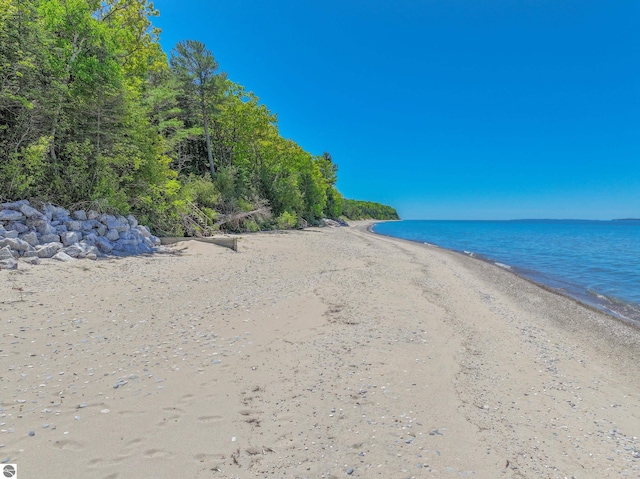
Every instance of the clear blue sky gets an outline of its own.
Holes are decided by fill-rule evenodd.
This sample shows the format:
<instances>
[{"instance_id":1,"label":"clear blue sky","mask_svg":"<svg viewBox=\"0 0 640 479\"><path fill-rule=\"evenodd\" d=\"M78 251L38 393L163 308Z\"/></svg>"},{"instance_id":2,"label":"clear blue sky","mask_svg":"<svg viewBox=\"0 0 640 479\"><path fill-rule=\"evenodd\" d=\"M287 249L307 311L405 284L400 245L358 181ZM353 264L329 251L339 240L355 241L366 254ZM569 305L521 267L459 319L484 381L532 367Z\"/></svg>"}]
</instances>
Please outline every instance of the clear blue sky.
<instances>
[{"instance_id":1,"label":"clear blue sky","mask_svg":"<svg viewBox=\"0 0 640 479\"><path fill-rule=\"evenodd\" d=\"M339 168L338 188L345 197L375 201L393 205L405 219L619 218L640 216L640 0L275 0L155 0L161 16L153 22L162 29L161 42L167 53L179 40L194 39L205 43L232 80L253 91L270 110L278 114L280 132L314 154L331 153Z\"/></svg>"}]
</instances>

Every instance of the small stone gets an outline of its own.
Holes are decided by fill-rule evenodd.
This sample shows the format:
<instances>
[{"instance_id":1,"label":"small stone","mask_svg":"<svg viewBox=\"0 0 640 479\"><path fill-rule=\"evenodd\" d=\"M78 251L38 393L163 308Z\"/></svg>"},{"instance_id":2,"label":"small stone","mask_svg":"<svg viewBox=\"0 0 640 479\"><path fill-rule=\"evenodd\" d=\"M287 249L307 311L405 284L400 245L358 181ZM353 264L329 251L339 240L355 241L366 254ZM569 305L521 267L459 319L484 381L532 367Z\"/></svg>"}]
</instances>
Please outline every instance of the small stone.
<instances>
[{"instance_id":1,"label":"small stone","mask_svg":"<svg viewBox=\"0 0 640 479\"><path fill-rule=\"evenodd\" d=\"M348 475L352 475L354 471L354 469L353 468L349 468L348 470L347 468L346 474Z\"/></svg>"},{"instance_id":2,"label":"small stone","mask_svg":"<svg viewBox=\"0 0 640 479\"><path fill-rule=\"evenodd\" d=\"M28 435L31 437L35 436L35 431L29 431Z\"/></svg>"}]
</instances>

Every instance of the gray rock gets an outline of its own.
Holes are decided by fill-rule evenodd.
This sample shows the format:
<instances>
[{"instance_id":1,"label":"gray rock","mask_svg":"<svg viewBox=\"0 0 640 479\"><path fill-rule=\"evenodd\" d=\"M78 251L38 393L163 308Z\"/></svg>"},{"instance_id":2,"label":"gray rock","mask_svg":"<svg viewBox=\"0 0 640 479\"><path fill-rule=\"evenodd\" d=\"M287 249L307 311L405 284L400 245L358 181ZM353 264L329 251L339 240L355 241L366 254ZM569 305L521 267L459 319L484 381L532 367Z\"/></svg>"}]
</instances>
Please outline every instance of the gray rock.
<instances>
[{"instance_id":1,"label":"gray rock","mask_svg":"<svg viewBox=\"0 0 640 479\"><path fill-rule=\"evenodd\" d=\"M30 229L27 225L22 222L13 222L8 225L7 229L11 230L16 231L19 233L25 233L30 231Z\"/></svg>"},{"instance_id":2,"label":"gray rock","mask_svg":"<svg viewBox=\"0 0 640 479\"><path fill-rule=\"evenodd\" d=\"M51 215L52 213L52 219L57 220L64 220L68 219L70 215L69 211L61 207L58 207L52 206Z\"/></svg>"},{"instance_id":3,"label":"gray rock","mask_svg":"<svg viewBox=\"0 0 640 479\"><path fill-rule=\"evenodd\" d=\"M35 249L31 251L26 251L22 254L22 258L29 258L38 257L38 253Z\"/></svg>"},{"instance_id":4,"label":"gray rock","mask_svg":"<svg viewBox=\"0 0 640 479\"><path fill-rule=\"evenodd\" d=\"M4 260L0 260L0 269L14 270L18 269L18 264L17 260L13 259L6 259Z\"/></svg>"},{"instance_id":5,"label":"gray rock","mask_svg":"<svg viewBox=\"0 0 640 479\"><path fill-rule=\"evenodd\" d=\"M24 219L25 218L23 214L19 211L7 209L3 209L5 210L0 210L0 221L19 221Z\"/></svg>"},{"instance_id":6,"label":"gray rock","mask_svg":"<svg viewBox=\"0 0 640 479\"><path fill-rule=\"evenodd\" d=\"M47 243L56 242L61 242L61 239L59 235L55 234L46 234L48 235L43 235L40 237L40 241L42 244Z\"/></svg>"},{"instance_id":7,"label":"gray rock","mask_svg":"<svg viewBox=\"0 0 640 479\"><path fill-rule=\"evenodd\" d=\"M28 257L24 258L23 256L23 261L29 264L34 265L39 265L41 262L40 258L36 256L34 257Z\"/></svg>"},{"instance_id":8,"label":"gray rock","mask_svg":"<svg viewBox=\"0 0 640 479\"><path fill-rule=\"evenodd\" d=\"M132 215L128 215L126 218L131 228L135 228L138 226L138 222L136 218Z\"/></svg>"},{"instance_id":9,"label":"gray rock","mask_svg":"<svg viewBox=\"0 0 640 479\"><path fill-rule=\"evenodd\" d=\"M66 247L61 250L63 252L73 258L77 258L83 253L83 249L80 245L76 243Z\"/></svg>"},{"instance_id":10,"label":"gray rock","mask_svg":"<svg viewBox=\"0 0 640 479\"><path fill-rule=\"evenodd\" d=\"M82 231L82 223L83 222L79 221L70 220L65 222L65 226L66 226L68 231Z\"/></svg>"},{"instance_id":11,"label":"gray rock","mask_svg":"<svg viewBox=\"0 0 640 479\"><path fill-rule=\"evenodd\" d=\"M148 228L144 226L140 225L139 225L134 228L135 232L141 236L147 238L151 236L151 234Z\"/></svg>"},{"instance_id":12,"label":"gray rock","mask_svg":"<svg viewBox=\"0 0 640 479\"><path fill-rule=\"evenodd\" d=\"M76 220L81 221L85 221L88 219L87 216L86 212L83 210L78 210L72 213L72 217Z\"/></svg>"},{"instance_id":13,"label":"gray rock","mask_svg":"<svg viewBox=\"0 0 640 479\"><path fill-rule=\"evenodd\" d=\"M26 203L20 201L18 202L9 202L0 204L0 209L5 210L19 210L21 206Z\"/></svg>"},{"instance_id":14,"label":"gray rock","mask_svg":"<svg viewBox=\"0 0 640 479\"><path fill-rule=\"evenodd\" d=\"M82 222L82 230L86 232L98 227L98 226L102 224L95 220L86 220Z\"/></svg>"},{"instance_id":15,"label":"gray rock","mask_svg":"<svg viewBox=\"0 0 640 479\"><path fill-rule=\"evenodd\" d=\"M55 226L56 230L56 233L60 235L63 233L68 231L67 226L63 224L59 224Z\"/></svg>"},{"instance_id":16,"label":"gray rock","mask_svg":"<svg viewBox=\"0 0 640 479\"><path fill-rule=\"evenodd\" d=\"M94 232L90 232L86 234L85 234L83 238L82 242L87 244L88 245L95 245L98 240L98 235Z\"/></svg>"},{"instance_id":17,"label":"gray rock","mask_svg":"<svg viewBox=\"0 0 640 479\"><path fill-rule=\"evenodd\" d=\"M105 235L108 229L107 228L104 224L100 223L99 224L96 228L96 231L98 235L103 236Z\"/></svg>"},{"instance_id":18,"label":"gray rock","mask_svg":"<svg viewBox=\"0 0 640 479\"><path fill-rule=\"evenodd\" d=\"M105 213L103 215L102 213L98 219L101 223L102 223L109 227L110 222L115 222L116 220L117 219L113 216Z\"/></svg>"},{"instance_id":19,"label":"gray rock","mask_svg":"<svg viewBox=\"0 0 640 479\"><path fill-rule=\"evenodd\" d=\"M87 218L90 220L96 220L100 217L100 213L97 212L93 210L90 210L87 215Z\"/></svg>"},{"instance_id":20,"label":"gray rock","mask_svg":"<svg viewBox=\"0 0 640 479\"><path fill-rule=\"evenodd\" d=\"M98 249L101 252L107 254L111 253L114 247L114 246L107 238L103 236L99 236L96 241L95 245Z\"/></svg>"},{"instance_id":21,"label":"gray rock","mask_svg":"<svg viewBox=\"0 0 640 479\"><path fill-rule=\"evenodd\" d=\"M152 246L150 246L144 243L142 243L137 246L138 252L140 254L149 254L153 252Z\"/></svg>"},{"instance_id":22,"label":"gray rock","mask_svg":"<svg viewBox=\"0 0 640 479\"><path fill-rule=\"evenodd\" d=\"M13 259L17 259L17 257L19 257L18 253L13 251L9 246L5 246L1 248L0 249L0 260Z\"/></svg>"},{"instance_id":23,"label":"gray rock","mask_svg":"<svg viewBox=\"0 0 640 479\"><path fill-rule=\"evenodd\" d=\"M38 245L40 242L38 238L38 235L34 232L29 232L21 235L19 238L33 246Z\"/></svg>"},{"instance_id":24,"label":"gray rock","mask_svg":"<svg viewBox=\"0 0 640 479\"><path fill-rule=\"evenodd\" d=\"M129 226L128 222L124 221L125 222L119 221L116 222L114 227L113 227L109 229L114 229L119 232L125 232L129 231L131 227Z\"/></svg>"},{"instance_id":25,"label":"gray rock","mask_svg":"<svg viewBox=\"0 0 640 479\"><path fill-rule=\"evenodd\" d=\"M151 240L154 246L159 246L161 245L161 241L158 237L151 235L149 239Z\"/></svg>"},{"instance_id":26,"label":"gray rock","mask_svg":"<svg viewBox=\"0 0 640 479\"><path fill-rule=\"evenodd\" d=\"M63 247L62 243L51 242L37 247L36 248L37 253L40 258L51 258Z\"/></svg>"},{"instance_id":27,"label":"gray rock","mask_svg":"<svg viewBox=\"0 0 640 479\"><path fill-rule=\"evenodd\" d=\"M63 262L69 262L76 261L76 260L67 254L61 251L58 251L52 258Z\"/></svg>"},{"instance_id":28,"label":"gray rock","mask_svg":"<svg viewBox=\"0 0 640 479\"><path fill-rule=\"evenodd\" d=\"M18 231L12 230L10 230L5 232L4 237L8 239L11 238L18 238L19 234Z\"/></svg>"},{"instance_id":29,"label":"gray rock","mask_svg":"<svg viewBox=\"0 0 640 479\"><path fill-rule=\"evenodd\" d=\"M34 248L30 244L25 241L18 238L6 238L0 241L0 247L8 246L12 249L21 252L32 250Z\"/></svg>"},{"instance_id":30,"label":"gray rock","mask_svg":"<svg viewBox=\"0 0 640 479\"><path fill-rule=\"evenodd\" d=\"M36 231L42 235L55 234L56 232L56 228L50 224L51 223L45 220L41 220L39 221L34 223L33 226L35 227Z\"/></svg>"},{"instance_id":31,"label":"gray rock","mask_svg":"<svg viewBox=\"0 0 640 479\"><path fill-rule=\"evenodd\" d=\"M81 241L82 237L81 233L74 231L68 231L60 234L61 240L62 238L62 242L65 246L69 246L80 241Z\"/></svg>"},{"instance_id":32,"label":"gray rock","mask_svg":"<svg viewBox=\"0 0 640 479\"><path fill-rule=\"evenodd\" d=\"M27 204L23 204L20 208L19 210L24 216L28 218L35 217L43 217L43 215L41 212Z\"/></svg>"},{"instance_id":33,"label":"gray rock","mask_svg":"<svg viewBox=\"0 0 640 479\"><path fill-rule=\"evenodd\" d=\"M109 229L105 235L104 235L107 239L111 241L115 241L119 240L120 236L119 232L115 229Z\"/></svg>"}]
</instances>

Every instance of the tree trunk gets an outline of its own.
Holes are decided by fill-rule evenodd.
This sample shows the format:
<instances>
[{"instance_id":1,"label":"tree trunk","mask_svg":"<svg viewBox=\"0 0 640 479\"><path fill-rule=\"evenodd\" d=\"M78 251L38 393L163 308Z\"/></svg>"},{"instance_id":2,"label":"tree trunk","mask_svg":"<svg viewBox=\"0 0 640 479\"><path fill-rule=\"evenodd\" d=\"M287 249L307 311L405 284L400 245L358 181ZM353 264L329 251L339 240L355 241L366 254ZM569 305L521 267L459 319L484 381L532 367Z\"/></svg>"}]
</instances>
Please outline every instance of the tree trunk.
<instances>
[{"instance_id":1,"label":"tree trunk","mask_svg":"<svg viewBox=\"0 0 640 479\"><path fill-rule=\"evenodd\" d=\"M206 113L206 109L204 101L204 98L201 98L201 106L202 110L204 127L207 149L209 163L209 167L212 180L215 180L215 169L214 165L212 152L210 135L209 131L208 118Z\"/></svg>"}]
</instances>

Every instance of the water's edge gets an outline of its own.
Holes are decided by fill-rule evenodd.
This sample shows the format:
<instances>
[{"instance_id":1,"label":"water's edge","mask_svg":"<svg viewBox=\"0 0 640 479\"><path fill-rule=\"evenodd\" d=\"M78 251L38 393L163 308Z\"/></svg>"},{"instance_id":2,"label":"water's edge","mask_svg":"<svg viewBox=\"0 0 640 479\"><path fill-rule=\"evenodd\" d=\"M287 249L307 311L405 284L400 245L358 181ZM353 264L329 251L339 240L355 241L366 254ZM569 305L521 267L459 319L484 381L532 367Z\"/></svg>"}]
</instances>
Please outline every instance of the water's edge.
<instances>
[{"instance_id":1,"label":"water's edge","mask_svg":"<svg viewBox=\"0 0 640 479\"><path fill-rule=\"evenodd\" d=\"M589 308L626 322L640 328L640 311L632 305L622 301L613 299L595 292L585 292L580 288L570 283L563 283L559 280L555 281L540 272L527 270L498 262L492 258L477 254L449 248L444 248L439 245L376 232L374 228L379 223L374 223L366 227L368 231L373 234L398 240L406 241L428 247L434 247L470 258L475 259L507 271L545 290L573 300Z\"/></svg>"}]
</instances>

